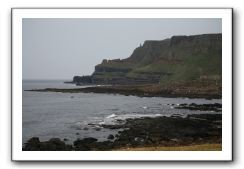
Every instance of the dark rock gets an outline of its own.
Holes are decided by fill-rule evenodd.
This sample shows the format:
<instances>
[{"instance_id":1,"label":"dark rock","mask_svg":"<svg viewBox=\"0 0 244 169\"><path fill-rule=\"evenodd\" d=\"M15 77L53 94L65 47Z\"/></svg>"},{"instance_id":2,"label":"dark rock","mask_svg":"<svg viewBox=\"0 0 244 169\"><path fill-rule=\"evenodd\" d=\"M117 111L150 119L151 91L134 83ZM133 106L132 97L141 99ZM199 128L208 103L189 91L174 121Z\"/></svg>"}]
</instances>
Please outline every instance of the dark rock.
<instances>
[{"instance_id":1,"label":"dark rock","mask_svg":"<svg viewBox=\"0 0 244 169\"><path fill-rule=\"evenodd\" d=\"M124 125L119 125L121 124L115 125L107 125L103 124L105 125L100 125L104 128L113 129L117 129L124 128Z\"/></svg>"},{"instance_id":2,"label":"dark rock","mask_svg":"<svg viewBox=\"0 0 244 169\"><path fill-rule=\"evenodd\" d=\"M73 83L80 85L84 85L91 84L93 83L92 76L74 76L73 79Z\"/></svg>"},{"instance_id":3,"label":"dark rock","mask_svg":"<svg viewBox=\"0 0 244 169\"><path fill-rule=\"evenodd\" d=\"M96 127L95 129L96 131L100 131L102 129L100 127Z\"/></svg>"},{"instance_id":4,"label":"dark rock","mask_svg":"<svg viewBox=\"0 0 244 169\"><path fill-rule=\"evenodd\" d=\"M77 139L78 140L74 141L74 144L75 150L80 151L87 151L91 150L96 147L95 144L97 141L97 139L95 138L90 137L86 138L82 139L83 140Z\"/></svg>"},{"instance_id":5,"label":"dark rock","mask_svg":"<svg viewBox=\"0 0 244 169\"><path fill-rule=\"evenodd\" d=\"M106 138L112 140L114 139L114 136L111 134Z\"/></svg>"},{"instance_id":6,"label":"dark rock","mask_svg":"<svg viewBox=\"0 0 244 169\"><path fill-rule=\"evenodd\" d=\"M88 127L84 127L83 130L89 130L89 128Z\"/></svg>"},{"instance_id":7,"label":"dark rock","mask_svg":"<svg viewBox=\"0 0 244 169\"><path fill-rule=\"evenodd\" d=\"M188 105L186 104L181 104L178 106L174 108L181 109L196 110L206 111L221 112L222 110L222 104L217 103L211 104L198 104L200 105L193 103L192 103Z\"/></svg>"},{"instance_id":8,"label":"dark rock","mask_svg":"<svg viewBox=\"0 0 244 169\"><path fill-rule=\"evenodd\" d=\"M94 150L105 151L111 150L115 147L114 146L113 142L109 141L104 141L102 142L96 142L94 147L93 148Z\"/></svg>"},{"instance_id":9,"label":"dark rock","mask_svg":"<svg viewBox=\"0 0 244 169\"><path fill-rule=\"evenodd\" d=\"M125 122L123 121L125 120L117 119L116 122L121 123Z\"/></svg>"},{"instance_id":10,"label":"dark rock","mask_svg":"<svg viewBox=\"0 0 244 169\"><path fill-rule=\"evenodd\" d=\"M29 141L28 139L28 143L32 144L36 144L40 143L40 141L38 137L32 137Z\"/></svg>"},{"instance_id":11,"label":"dark rock","mask_svg":"<svg viewBox=\"0 0 244 169\"><path fill-rule=\"evenodd\" d=\"M132 120L133 119L127 120L124 126L128 128L128 129L119 132L119 134L116 138L114 142L114 147L123 147L129 143L133 146L148 145L152 145L152 146L164 144L165 145L192 144L197 140L201 140L201 142L212 140L219 140L221 137L221 132L216 126L219 124L214 121L222 116L219 114L199 114L198 118L202 117L208 119L208 121L204 121L197 119L192 120L188 118L176 117L173 118L169 117L145 118L140 118Z\"/></svg>"},{"instance_id":12,"label":"dark rock","mask_svg":"<svg viewBox=\"0 0 244 169\"><path fill-rule=\"evenodd\" d=\"M72 151L73 149L74 148L70 145L67 145L62 141L58 138L53 138L48 141L42 142L39 141L39 138L35 138L37 137L33 138L32 138L26 143L25 144L23 148L23 151Z\"/></svg>"}]
</instances>

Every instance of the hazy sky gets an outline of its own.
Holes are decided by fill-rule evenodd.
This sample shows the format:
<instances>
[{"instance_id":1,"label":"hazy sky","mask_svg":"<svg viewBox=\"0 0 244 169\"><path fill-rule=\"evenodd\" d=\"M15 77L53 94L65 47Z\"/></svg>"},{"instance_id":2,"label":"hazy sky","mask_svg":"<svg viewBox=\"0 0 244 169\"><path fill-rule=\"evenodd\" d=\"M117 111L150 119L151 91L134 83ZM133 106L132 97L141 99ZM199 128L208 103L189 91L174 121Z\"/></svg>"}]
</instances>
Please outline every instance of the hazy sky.
<instances>
[{"instance_id":1,"label":"hazy sky","mask_svg":"<svg viewBox=\"0 0 244 169\"><path fill-rule=\"evenodd\" d=\"M72 79L74 75L90 75L94 70L94 66L100 63L104 59L126 58L130 56L134 49L144 42L146 40L162 40L170 37L174 35L189 35L209 33L222 33L221 19L49 19L25 18L23 21L23 75L23 79Z\"/></svg>"}]
</instances>

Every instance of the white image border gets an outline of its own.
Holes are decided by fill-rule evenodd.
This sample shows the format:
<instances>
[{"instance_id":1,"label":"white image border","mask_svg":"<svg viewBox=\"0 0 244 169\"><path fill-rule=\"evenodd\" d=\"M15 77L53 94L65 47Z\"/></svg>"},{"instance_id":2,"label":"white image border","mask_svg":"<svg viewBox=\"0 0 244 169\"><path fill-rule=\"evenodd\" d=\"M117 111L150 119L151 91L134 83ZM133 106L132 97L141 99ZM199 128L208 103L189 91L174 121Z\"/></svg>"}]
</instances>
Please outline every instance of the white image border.
<instances>
[{"instance_id":1,"label":"white image border","mask_svg":"<svg viewBox=\"0 0 244 169\"><path fill-rule=\"evenodd\" d=\"M89 8L77 9L76 8L72 9L23 9L12 9L12 94L12 160L15 161L231 161L232 159L232 77L232 8L218 9L198 9L194 8L190 9L162 9L158 8L152 9L134 9L130 8L124 9L120 8L102 9L93 9ZM22 18L221 18L222 20L222 151L55 151L22 151Z\"/></svg>"}]
</instances>

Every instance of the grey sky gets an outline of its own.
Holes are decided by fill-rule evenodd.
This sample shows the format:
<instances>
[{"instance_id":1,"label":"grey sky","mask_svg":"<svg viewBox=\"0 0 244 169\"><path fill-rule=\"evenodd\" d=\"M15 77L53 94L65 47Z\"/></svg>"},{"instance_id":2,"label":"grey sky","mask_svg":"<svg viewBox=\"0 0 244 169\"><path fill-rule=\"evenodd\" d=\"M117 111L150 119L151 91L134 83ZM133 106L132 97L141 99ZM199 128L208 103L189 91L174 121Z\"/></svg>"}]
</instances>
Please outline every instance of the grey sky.
<instances>
[{"instance_id":1,"label":"grey sky","mask_svg":"<svg viewBox=\"0 0 244 169\"><path fill-rule=\"evenodd\" d=\"M100 63L104 59L126 58L130 56L134 49L144 42L146 40L162 40L170 37L174 35L189 35L209 33L222 33L221 19L49 19L25 18L23 21L23 75L23 79L71 79L75 75L88 75L93 73L95 65Z\"/></svg>"}]
</instances>

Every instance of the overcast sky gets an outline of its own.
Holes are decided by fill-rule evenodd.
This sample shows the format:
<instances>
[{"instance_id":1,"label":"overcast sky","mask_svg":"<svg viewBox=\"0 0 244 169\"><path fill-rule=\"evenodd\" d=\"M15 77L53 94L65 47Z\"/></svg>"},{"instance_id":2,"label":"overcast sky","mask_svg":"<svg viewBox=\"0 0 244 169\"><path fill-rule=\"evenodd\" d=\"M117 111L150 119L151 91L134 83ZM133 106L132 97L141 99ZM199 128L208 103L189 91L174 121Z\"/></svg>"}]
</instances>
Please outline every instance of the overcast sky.
<instances>
[{"instance_id":1,"label":"overcast sky","mask_svg":"<svg viewBox=\"0 0 244 169\"><path fill-rule=\"evenodd\" d=\"M162 40L170 37L174 35L191 35L209 33L222 33L221 19L49 19L25 18L23 21L23 44L23 79L63 79L67 80L72 79L74 75L89 75L93 73L95 65L99 64L104 59L126 58L130 56L134 49L144 42L146 40Z\"/></svg>"}]
</instances>

